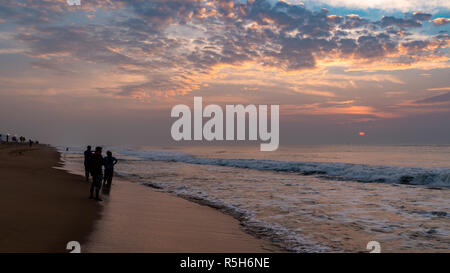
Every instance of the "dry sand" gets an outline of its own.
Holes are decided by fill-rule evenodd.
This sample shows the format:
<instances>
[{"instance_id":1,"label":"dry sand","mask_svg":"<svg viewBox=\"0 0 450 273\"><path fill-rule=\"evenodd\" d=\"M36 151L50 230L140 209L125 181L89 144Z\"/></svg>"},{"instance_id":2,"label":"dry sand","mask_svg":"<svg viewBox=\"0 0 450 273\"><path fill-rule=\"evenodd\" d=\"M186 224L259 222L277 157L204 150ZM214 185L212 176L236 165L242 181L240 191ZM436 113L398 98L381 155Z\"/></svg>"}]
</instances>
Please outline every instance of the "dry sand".
<instances>
[{"instance_id":1,"label":"dry sand","mask_svg":"<svg viewBox=\"0 0 450 273\"><path fill-rule=\"evenodd\" d=\"M81 241L81 252L264 252L281 251L269 243L254 237L242 231L237 220L212 208L194 203L165 193L157 192L150 188L126 181L115 181L109 196L103 195L104 202L100 203L88 199L89 186L80 175L82 170L74 169L75 175L54 167L59 167L59 153L53 148L42 145L36 145L31 148L25 145L11 144L0 144L0 207L1 211L0 226L0 252L66 252L65 248L68 241Z\"/></svg>"},{"instance_id":2,"label":"dry sand","mask_svg":"<svg viewBox=\"0 0 450 273\"><path fill-rule=\"evenodd\" d=\"M72 240L84 242L87 236L92 229L94 220L98 218L100 206L95 202L88 201L88 184L79 176L70 174L63 170L59 170L52 168L58 165L59 159L59 153L53 148L43 145L35 145L31 148L26 145L2 143L0 147L0 208L1 212L0 223L0 252L65 252L67 242Z\"/></svg>"}]
</instances>

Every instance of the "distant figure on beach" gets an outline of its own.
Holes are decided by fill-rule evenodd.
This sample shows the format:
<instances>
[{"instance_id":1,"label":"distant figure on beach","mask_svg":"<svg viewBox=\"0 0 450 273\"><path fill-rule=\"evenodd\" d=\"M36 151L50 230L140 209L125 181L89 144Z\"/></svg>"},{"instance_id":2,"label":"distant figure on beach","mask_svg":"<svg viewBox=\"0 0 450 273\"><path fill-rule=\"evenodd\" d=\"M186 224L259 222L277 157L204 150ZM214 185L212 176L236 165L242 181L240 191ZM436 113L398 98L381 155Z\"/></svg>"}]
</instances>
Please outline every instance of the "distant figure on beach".
<instances>
[{"instance_id":1,"label":"distant figure on beach","mask_svg":"<svg viewBox=\"0 0 450 273\"><path fill-rule=\"evenodd\" d=\"M118 160L114 157L113 158L112 153L111 151L107 151L107 156L104 158L105 170L103 185L104 185L107 187L111 187L114 171L114 167L116 163L117 165Z\"/></svg>"},{"instance_id":2,"label":"distant figure on beach","mask_svg":"<svg viewBox=\"0 0 450 273\"><path fill-rule=\"evenodd\" d=\"M9 134L7 134L6 137L6 142L9 142Z\"/></svg>"},{"instance_id":3,"label":"distant figure on beach","mask_svg":"<svg viewBox=\"0 0 450 273\"><path fill-rule=\"evenodd\" d=\"M31 148L33 143L32 139L29 139L29 147Z\"/></svg>"},{"instance_id":4,"label":"distant figure on beach","mask_svg":"<svg viewBox=\"0 0 450 273\"><path fill-rule=\"evenodd\" d=\"M92 153L91 146L87 146L87 150L85 151L84 152L84 162L85 172L85 176L87 183L89 180L90 168L92 156L93 155Z\"/></svg>"},{"instance_id":5,"label":"distant figure on beach","mask_svg":"<svg viewBox=\"0 0 450 273\"><path fill-rule=\"evenodd\" d=\"M90 171L93 178L93 181L90 188L90 199L93 199L94 188L95 188L96 196L95 200L99 201L103 201L99 197L99 193L102 185L103 167L104 163L104 159L102 155L102 148L100 147L96 147L95 152L92 156L91 158Z\"/></svg>"}]
</instances>

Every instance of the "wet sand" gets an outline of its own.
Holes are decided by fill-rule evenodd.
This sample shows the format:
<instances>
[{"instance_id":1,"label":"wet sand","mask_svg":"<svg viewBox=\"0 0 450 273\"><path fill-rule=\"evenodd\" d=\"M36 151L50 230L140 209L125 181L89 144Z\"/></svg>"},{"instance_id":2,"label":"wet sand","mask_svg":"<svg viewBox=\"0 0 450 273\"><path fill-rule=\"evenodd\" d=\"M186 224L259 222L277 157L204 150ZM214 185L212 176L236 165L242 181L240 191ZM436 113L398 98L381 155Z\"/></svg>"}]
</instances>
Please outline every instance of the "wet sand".
<instances>
[{"instance_id":1,"label":"wet sand","mask_svg":"<svg viewBox=\"0 0 450 273\"><path fill-rule=\"evenodd\" d=\"M255 252L281 251L268 242L258 239L242 231L237 220L212 208L204 206L131 182L115 180L110 195L103 195L104 202L99 203L88 199L89 184L84 181L81 164L72 168L60 164L60 155L54 148L43 145L34 145L31 149L26 145L2 143L0 147L0 206L1 210L0 225L0 252L68 252L65 245L70 241L79 241L81 245L81 252Z\"/></svg>"},{"instance_id":2,"label":"wet sand","mask_svg":"<svg viewBox=\"0 0 450 273\"><path fill-rule=\"evenodd\" d=\"M101 252L180 253L250 253L281 252L282 250L268 242L257 238L241 230L238 220L215 209L192 202L166 193L160 192L145 186L115 177L110 192L103 191L102 198L104 207L91 235L86 244L82 246L82 252L94 253ZM66 162L64 168L72 173L81 174L80 170L81 164Z\"/></svg>"},{"instance_id":3,"label":"wet sand","mask_svg":"<svg viewBox=\"0 0 450 273\"><path fill-rule=\"evenodd\" d=\"M0 223L0 252L67 252L66 248L67 242L74 240L83 243L93 228L93 223L99 217L100 206L95 202L88 200L88 186L82 177L53 168L59 165L59 153L53 148L43 145L35 145L31 148L25 145L1 143L0 148L0 208L1 212Z\"/></svg>"},{"instance_id":4,"label":"wet sand","mask_svg":"<svg viewBox=\"0 0 450 273\"><path fill-rule=\"evenodd\" d=\"M249 252L256 253L280 251L267 242L258 239L242 231L237 220L212 208L194 203L165 193L159 192L144 186L126 181L120 181L116 180L110 193L110 197L103 196L105 206L102 215L84 249L85 252L161 252L165 253L174 252L181 253L185 252L206 253L232 252L243 253Z\"/></svg>"}]
</instances>

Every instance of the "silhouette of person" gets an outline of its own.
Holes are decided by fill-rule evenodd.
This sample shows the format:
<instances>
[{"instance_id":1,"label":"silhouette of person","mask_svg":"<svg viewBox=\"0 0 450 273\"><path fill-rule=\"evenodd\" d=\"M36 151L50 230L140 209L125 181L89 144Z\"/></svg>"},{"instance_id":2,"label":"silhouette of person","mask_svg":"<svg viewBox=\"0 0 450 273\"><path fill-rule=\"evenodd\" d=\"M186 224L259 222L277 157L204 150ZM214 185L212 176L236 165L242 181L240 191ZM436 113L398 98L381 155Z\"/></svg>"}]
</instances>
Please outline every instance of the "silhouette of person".
<instances>
[{"instance_id":1,"label":"silhouette of person","mask_svg":"<svg viewBox=\"0 0 450 273\"><path fill-rule=\"evenodd\" d=\"M118 160L114 157L113 158L112 153L111 151L107 151L107 156L104 158L105 166L104 180L103 183L106 187L110 187L111 186L114 172L114 167L116 163L117 165Z\"/></svg>"},{"instance_id":2,"label":"silhouette of person","mask_svg":"<svg viewBox=\"0 0 450 273\"><path fill-rule=\"evenodd\" d=\"M104 163L104 159L102 155L102 148L100 147L96 147L95 152L92 156L91 159L90 169L93 179L93 181L90 188L90 199L93 199L94 188L95 188L96 196L95 200L99 201L103 201L99 197L99 193L102 185L103 167Z\"/></svg>"},{"instance_id":3,"label":"silhouette of person","mask_svg":"<svg viewBox=\"0 0 450 273\"><path fill-rule=\"evenodd\" d=\"M84 152L84 162L85 172L85 176L87 183L89 180L90 168L92 156L91 146L87 146L87 150L85 151Z\"/></svg>"},{"instance_id":4,"label":"silhouette of person","mask_svg":"<svg viewBox=\"0 0 450 273\"><path fill-rule=\"evenodd\" d=\"M30 138L29 140L29 146L31 149L33 142Z\"/></svg>"}]
</instances>

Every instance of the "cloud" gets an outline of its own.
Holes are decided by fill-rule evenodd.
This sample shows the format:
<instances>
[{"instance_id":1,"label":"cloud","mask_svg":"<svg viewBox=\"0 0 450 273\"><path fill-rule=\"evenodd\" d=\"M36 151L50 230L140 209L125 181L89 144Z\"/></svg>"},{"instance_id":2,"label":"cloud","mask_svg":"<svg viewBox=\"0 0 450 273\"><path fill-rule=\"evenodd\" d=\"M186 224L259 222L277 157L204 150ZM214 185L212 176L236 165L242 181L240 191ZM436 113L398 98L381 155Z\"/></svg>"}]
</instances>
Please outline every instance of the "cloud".
<instances>
[{"instance_id":1,"label":"cloud","mask_svg":"<svg viewBox=\"0 0 450 273\"><path fill-rule=\"evenodd\" d=\"M65 15L78 11L93 12L97 10L116 9L120 7L119 2L108 0L97 0L81 1L83 2L81 6L71 6L67 4L67 0L2 0L0 3L0 17L4 20L10 23L14 23L22 25L39 24L46 24L55 21L63 22L65 19Z\"/></svg>"},{"instance_id":2,"label":"cloud","mask_svg":"<svg viewBox=\"0 0 450 273\"><path fill-rule=\"evenodd\" d=\"M346 116L347 119L357 121L362 119L367 120L373 120L380 119L397 117L397 115L380 110L375 108L371 106L361 105L353 105L352 106L353 102L347 102L339 104L332 101L330 102L309 104L303 105L284 105L281 114L287 116L292 115L296 115L317 116L330 115L334 117L339 116Z\"/></svg>"},{"instance_id":3,"label":"cloud","mask_svg":"<svg viewBox=\"0 0 450 273\"><path fill-rule=\"evenodd\" d=\"M450 86L446 87L432 88L428 88L427 91L450 91Z\"/></svg>"},{"instance_id":4,"label":"cloud","mask_svg":"<svg viewBox=\"0 0 450 273\"><path fill-rule=\"evenodd\" d=\"M342 7L354 9L378 9L387 11L391 11L396 10L404 12L409 12L419 10L429 12L435 12L444 9L450 9L450 4L448 1L434 0L422 1L424 0L398 0L394 1L390 0L364 1L356 0L290 0L295 3L302 2L308 5L313 4L317 5L324 4L335 7Z\"/></svg>"},{"instance_id":5,"label":"cloud","mask_svg":"<svg viewBox=\"0 0 450 273\"><path fill-rule=\"evenodd\" d=\"M161 92L176 95L196 90L203 80L221 65L233 65L239 68L250 62L256 63L260 67L280 72L315 70L328 63L335 65L340 61L351 67L353 63L362 68L382 64L400 69L413 68L418 64L435 60L441 65L445 65L445 54L442 50L448 47L448 34L442 33L434 37L421 34L419 39L405 31L420 30L423 22L431 19L431 14L423 12L408 13L402 18L386 16L375 22L353 13L343 16L330 15L327 9L313 11L304 5L260 0L237 2L230 0L160 0L144 1L130 0L108 1L94 1L78 12L87 13L98 10L101 19L86 17L85 21L80 20L70 21L64 15L75 13L63 1L27 0L14 1L7 0L1 3L0 12L6 22L22 29L14 38L25 48L24 54L33 59L31 63L34 67L63 73L68 70L64 66L73 62L83 62L87 65L108 65L112 69L131 74L138 73L147 75L147 81L139 84L128 84L105 93L117 96L129 96L139 98L147 98L153 96L164 96ZM317 94L330 95L329 91L308 88Z\"/></svg>"},{"instance_id":6,"label":"cloud","mask_svg":"<svg viewBox=\"0 0 450 273\"><path fill-rule=\"evenodd\" d=\"M294 92L299 93L310 95L326 97L334 97L336 96L334 93L326 91L316 90L307 89L295 87L294 89L293 87Z\"/></svg>"},{"instance_id":7,"label":"cloud","mask_svg":"<svg viewBox=\"0 0 450 273\"><path fill-rule=\"evenodd\" d=\"M358 38L358 47L356 52L359 57L368 59L375 58L379 58L383 57L389 53L396 51L397 44L391 40L389 36L382 34L375 36L362 36Z\"/></svg>"},{"instance_id":8,"label":"cloud","mask_svg":"<svg viewBox=\"0 0 450 273\"><path fill-rule=\"evenodd\" d=\"M369 22L368 20L363 18L356 14L349 14L345 16L345 20L344 21L340 26L344 29L348 29L359 28L365 26L369 24Z\"/></svg>"},{"instance_id":9,"label":"cloud","mask_svg":"<svg viewBox=\"0 0 450 273\"><path fill-rule=\"evenodd\" d=\"M437 18L435 19L430 21L435 25L438 26L442 26L450 23L450 19L448 18Z\"/></svg>"},{"instance_id":10,"label":"cloud","mask_svg":"<svg viewBox=\"0 0 450 273\"><path fill-rule=\"evenodd\" d=\"M101 31L97 33L94 28L89 27L68 27L63 26L59 27L43 27L37 28L31 33L21 33L16 35L17 40L27 44L30 50L28 54L37 58L44 59L55 57L83 60L89 62L99 62L109 64L119 65L124 63L129 64L139 64L139 62L125 55L118 53L110 48L112 36L106 38L101 36L109 34Z\"/></svg>"},{"instance_id":11,"label":"cloud","mask_svg":"<svg viewBox=\"0 0 450 273\"><path fill-rule=\"evenodd\" d=\"M414 12L413 11L412 17L413 19L421 21L426 21L432 18L432 14L421 12L416 12L418 11Z\"/></svg>"},{"instance_id":12,"label":"cloud","mask_svg":"<svg viewBox=\"0 0 450 273\"><path fill-rule=\"evenodd\" d=\"M450 102L450 92L449 92L435 96L423 99L417 100L414 102L417 104L431 104L442 103L446 103Z\"/></svg>"},{"instance_id":13,"label":"cloud","mask_svg":"<svg viewBox=\"0 0 450 273\"><path fill-rule=\"evenodd\" d=\"M25 51L24 49L18 48L0 48L0 55L3 54L17 54L24 53Z\"/></svg>"},{"instance_id":14,"label":"cloud","mask_svg":"<svg viewBox=\"0 0 450 273\"><path fill-rule=\"evenodd\" d=\"M395 26L407 28L415 28L423 26L419 20L417 20L409 18L398 18L391 16L384 16L381 21L380 24L384 27Z\"/></svg>"}]
</instances>

